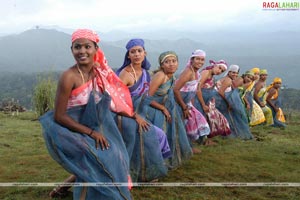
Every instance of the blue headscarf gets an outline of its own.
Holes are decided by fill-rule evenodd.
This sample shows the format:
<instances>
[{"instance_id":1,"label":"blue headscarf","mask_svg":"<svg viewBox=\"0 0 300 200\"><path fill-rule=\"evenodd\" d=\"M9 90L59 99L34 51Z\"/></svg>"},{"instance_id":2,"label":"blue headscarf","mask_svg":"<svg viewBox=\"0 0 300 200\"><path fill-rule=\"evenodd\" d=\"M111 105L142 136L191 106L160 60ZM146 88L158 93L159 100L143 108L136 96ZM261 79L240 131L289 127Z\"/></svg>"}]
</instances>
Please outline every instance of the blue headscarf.
<instances>
[{"instance_id":1,"label":"blue headscarf","mask_svg":"<svg viewBox=\"0 0 300 200\"><path fill-rule=\"evenodd\" d=\"M142 46L144 50L145 49L144 46L144 40L142 39L131 39L127 44L126 46L127 52L126 52L123 64L116 72L116 73L118 76L120 72L127 66L131 63L131 60L128 58L129 52L130 49L135 46ZM150 69L151 65L147 59L146 57L145 57L142 63L142 68L148 70Z\"/></svg>"}]
</instances>

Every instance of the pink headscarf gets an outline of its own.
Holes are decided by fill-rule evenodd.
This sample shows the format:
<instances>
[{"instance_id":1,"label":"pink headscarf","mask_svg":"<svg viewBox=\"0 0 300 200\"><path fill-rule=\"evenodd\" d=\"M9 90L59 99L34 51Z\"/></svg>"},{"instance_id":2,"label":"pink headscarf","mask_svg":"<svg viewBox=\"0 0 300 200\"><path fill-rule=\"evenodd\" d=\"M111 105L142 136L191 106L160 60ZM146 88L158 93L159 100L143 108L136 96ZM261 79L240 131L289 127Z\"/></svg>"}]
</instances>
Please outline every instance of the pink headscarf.
<instances>
[{"instance_id":1,"label":"pink headscarf","mask_svg":"<svg viewBox=\"0 0 300 200\"><path fill-rule=\"evenodd\" d=\"M117 113L121 113L126 114L129 116L133 116L134 112L133 107L133 105L129 89L128 88L119 78L111 68L109 67L103 51L98 48L97 52L95 56L94 61L100 65L96 65L95 72L97 75L97 84L100 88L105 89L105 91L109 93L112 99L110 109Z\"/></svg>"},{"instance_id":2,"label":"pink headscarf","mask_svg":"<svg viewBox=\"0 0 300 200\"><path fill-rule=\"evenodd\" d=\"M86 29L77 29L72 35L72 43L76 40L82 38L84 38L92 41L96 43L97 43L101 40L100 39L96 32L92 30Z\"/></svg>"},{"instance_id":3,"label":"pink headscarf","mask_svg":"<svg viewBox=\"0 0 300 200\"><path fill-rule=\"evenodd\" d=\"M220 65L224 67L225 68L225 72L226 71L228 67L227 68L227 63L223 60L216 61L210 60L209 59L210 66L205 67L203 70L207 70L211 69L216 65Z\"/></svg>"}]
</instances>

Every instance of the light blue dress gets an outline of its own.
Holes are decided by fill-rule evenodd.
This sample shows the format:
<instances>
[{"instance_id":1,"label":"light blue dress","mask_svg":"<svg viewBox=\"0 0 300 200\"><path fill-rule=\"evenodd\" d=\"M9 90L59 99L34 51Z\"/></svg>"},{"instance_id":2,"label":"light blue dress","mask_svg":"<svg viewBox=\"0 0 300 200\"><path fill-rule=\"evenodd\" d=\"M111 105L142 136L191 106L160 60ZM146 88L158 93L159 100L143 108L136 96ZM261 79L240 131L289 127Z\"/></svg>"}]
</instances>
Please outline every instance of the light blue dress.
<instances>
[{"instance_id":1,"label":"light blue dress","mask_svg":"<svg viewBox=\"0 0 300 200\"><path fill-rule=\"evenodd\" d=\"M70 173L76 175L76 182L85 183L83 182L94 183L108 183L113 185L115 183L128 183L129 173L129 160L125 145L116 125L113 119L112 113L109 108L111 99L107 93L100 95L101 99L97 104L95 103L93 91L90 95L87 105L74 107L67 110L68 115L76 121L104 134L110 146L108 150L95 149L95 140L85 134L78 133L70 130L59 124L54 121L54 115L53 111L49 111L39 118L43 128L43 134L46 144L48 150L53 159L59 163L62 167ZM87 187L87 191L85 187L74 187L73 192L73 198L78 199L84 194L87 200L102 199L131 199L131 195L127 186L120 186L116 185L111 187Z\"/></svg>"},{"instance_id":2,"label":"light blue dress","mask_svg":"<svg viewBox=\"0 0 300 200\"><path fill-rule=\"evenodd\" d=\"M181 115L177 108L173 91L174 77L159 87L155 94L151 97L145 97L150 98L150 102L152 99L159 103L164 105L168 110L171 116L172 121L169 123L167 122L163 113L159 110L148 105L148 108L146 117L156 126L162 129L166 132L169 145L171 150L172 156L169 160L169 168L175 168L182 164L183 160L188 160L192 155L192 150L189 142Z\"/></svg>"},{"instance_id":3,"label":"light blue dress","mask_svg":"<svg viewBox=\"0 0 300 200\"><path fill-rule=\"evenodd\" d=\"M165 133L157 127L151 124L149 130L144 132L139 129L138 125L134 119L126 117L120 116L115 116L115 119L118 125L126 146L129 155L130 161L130 173L132 178L134 182L139 181L150 181L167 175L168 170L166 165L163 159L170 157L171 153ZM134 85L129 88L132 97L134 108L136 113L145 118L146 110L151 101L142 101L142 100L148 91L149 85L149 75L147 71L143 68L143 73L140 79Z\"/></svg>"}]
</instances>

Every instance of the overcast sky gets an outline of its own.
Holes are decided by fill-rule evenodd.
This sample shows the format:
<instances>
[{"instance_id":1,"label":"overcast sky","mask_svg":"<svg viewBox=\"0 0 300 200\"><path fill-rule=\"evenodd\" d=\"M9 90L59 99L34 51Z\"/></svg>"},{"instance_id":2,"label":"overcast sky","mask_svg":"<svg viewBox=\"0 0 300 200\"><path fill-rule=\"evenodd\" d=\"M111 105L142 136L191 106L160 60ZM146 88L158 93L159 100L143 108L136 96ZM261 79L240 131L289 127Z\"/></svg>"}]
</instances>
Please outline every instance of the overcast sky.
<instances>
[{"instance_id":1,"label":"overcast sky","mask_svg":"<svg viewBox=\"0 0 300 200\"><path fill-rule=\"evenodd\" d=\"M137 32L163 28L181 30L215 30L221 27L229 27L233 29L244 29L250 26L260 28L276 28L279 30L299 30L300 24L300 11L265 11L262 7L263 0L1 0L0 15L0 33L11 33L24 31L37 25L48 26L57 26L74 29L79 28L90 28L98 31L105 32L113 30L121 30Z\"/></svg>"}]
</instances>

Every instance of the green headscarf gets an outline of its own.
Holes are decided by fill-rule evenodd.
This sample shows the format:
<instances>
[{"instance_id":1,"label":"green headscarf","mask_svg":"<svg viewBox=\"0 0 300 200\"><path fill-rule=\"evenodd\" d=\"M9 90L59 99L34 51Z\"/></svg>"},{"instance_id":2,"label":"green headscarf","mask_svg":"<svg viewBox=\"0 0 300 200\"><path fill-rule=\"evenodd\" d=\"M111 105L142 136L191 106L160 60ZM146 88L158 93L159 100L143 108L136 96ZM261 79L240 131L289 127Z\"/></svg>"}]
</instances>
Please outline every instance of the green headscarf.
<instances>
[{"instance_id":1,"label":"green headscarf","mask_svg":"<svg viewBox=\"0 0 300 200\"><path fill-rule=\"evenodd\" d=\"M161 65L165 60L167 58L171 56L176 57L177 61L178 59L178 58L177 54L173 51L166 51L162 53L161 53L158 60L159 61L159 65Z\"/></svg>"}]
</instances>

